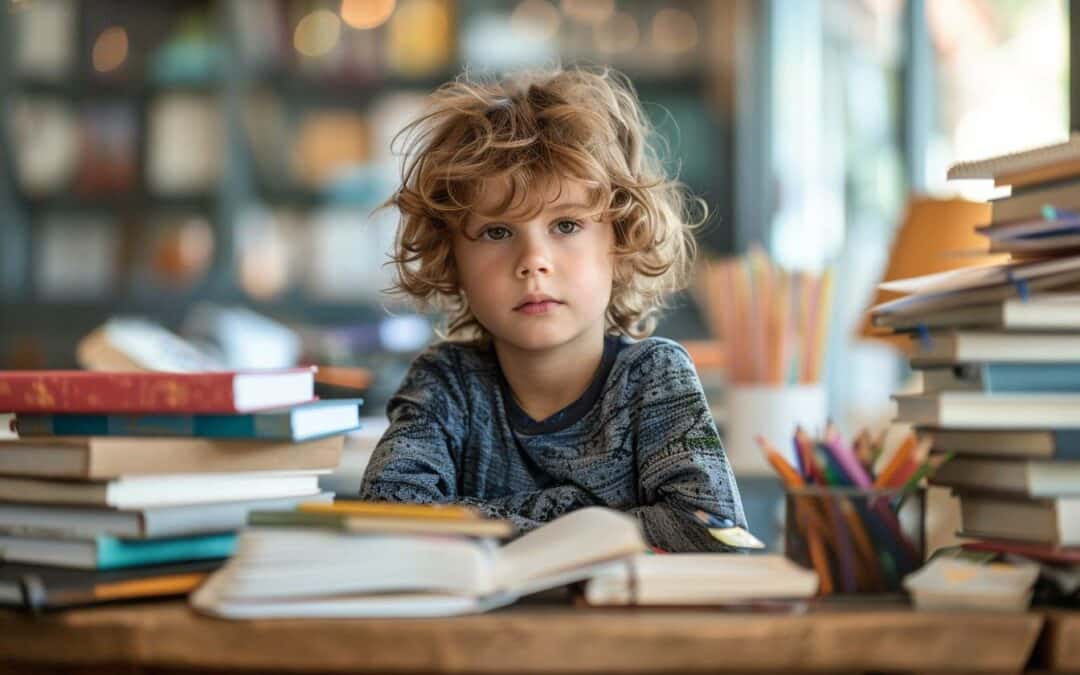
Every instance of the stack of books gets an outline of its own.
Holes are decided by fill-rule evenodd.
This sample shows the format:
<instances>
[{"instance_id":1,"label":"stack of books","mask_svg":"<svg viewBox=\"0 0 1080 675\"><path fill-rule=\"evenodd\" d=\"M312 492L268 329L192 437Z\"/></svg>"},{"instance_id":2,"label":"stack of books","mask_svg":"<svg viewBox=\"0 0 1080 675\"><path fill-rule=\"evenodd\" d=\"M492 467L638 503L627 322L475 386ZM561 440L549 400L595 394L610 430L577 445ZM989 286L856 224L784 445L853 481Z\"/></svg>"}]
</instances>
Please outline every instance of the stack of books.
<instances>
[{"instance_id":1,"label":"stack of books","mask_svg":"<svg viewBox=\"0 0 1080 675\"><path fill-rule=\"evenodd\" d=\"M923 392L896 397L899 420L915 424L919 432L931 438L933 452L953 456L935 472L930 483L949 487L960 498L962 535L974 539L970 547L1016 553L1038 560L1076 565L1080 543L1080 218L1071 211L1080 208L1080 138L1066 144L955 166L949 178L989 178L1012 188L1010 196L991 201L991 221L977 230L989 238L991 251L1011 253L1009 261L885 284L881 287L909 295L873 308L874 324L912 335L912 365L923 377Z\"/></svg>"},{"instance_id":2,"label":"stack of books","mask_svg":"<svg viewBox=\"0 0 1080 675\"><path fill-rule=\"evenodd\" d=\"M314 401L314 368L274 371L189 373L57 371L11 371L0 373L0 410L13 414L18 437L0 442L0 604L47 608L118 598L184 593L192 589L234 549L236 533L252 510L292 509L302 501L330 502L332 495L319 492L319 475L332 471L340 462L345 432L358 428L360 399Z\"/></svg>"}]
</instances>

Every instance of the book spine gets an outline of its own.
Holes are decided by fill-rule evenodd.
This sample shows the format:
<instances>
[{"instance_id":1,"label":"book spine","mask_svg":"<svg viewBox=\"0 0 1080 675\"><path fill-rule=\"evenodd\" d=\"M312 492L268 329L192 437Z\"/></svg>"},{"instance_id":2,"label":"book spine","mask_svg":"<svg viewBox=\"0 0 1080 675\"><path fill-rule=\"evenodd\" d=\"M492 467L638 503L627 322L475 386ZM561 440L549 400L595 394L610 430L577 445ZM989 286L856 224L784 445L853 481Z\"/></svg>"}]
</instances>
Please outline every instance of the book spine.
<instances>
[{"instance_id":1,"label":"book spine","mask_svg":"<svg viewBox=\"0 0 1080 675\"><path fill-rule=\"evenodd\" d=\"M268 415L265 421L250 414L232 415L90 415L86 414L56 415L21 414L18 418L19 433L24 436L170 436L241 439L269 439L292 440L291 430L287 419L284 424L278 415Z\"/></svg>"},{"instance_id":2,"label":"book spine","mask_svg":"<svg viewBox=\"0 0 1080 675\"><path fill-rule=\"evenodd\" d=\"M193 418L189 416L123 416L76 414L47 415L21 414L18 418L19 433L24 436L191 436L193 431Z\"/></svg>"},{"instance_id":3,"label":"book spine","mask_svg":"<svg viewBox=\"0 0 1080 675\"><path fill-rule=\"evenodd\" d=\"M97 568L103 570L175 562L224 558L231 555L235 547L236 537L235 533L218 534L158 540L130 541L107 537L97 538Z\"/></svg>"},{"instance_id":4,"label":"book spine","mask_svg":"<svg viewBox=\"0 0 1080 675\"><path fill-rule=\"evenodd\" d=\"M0 410L16 412L125 413L155 412L166 413L234 413L233 373L204 373L197 376L171 373L145 373L131 374L109 373L78 373L76 377L71 374L46 373L0 377Z\"/></svg>"},{"instance_id":5,"label":"book spine","mask_svg":"<svg viewBox=\"0 0 1080 675\"><path fill-rule=\"evenodd\" d=\"M213 438L259 439L274 440L292 440L291 432L281 433L270 425L263 423L261 419L264 415L255 415L248 414L231 416L217 415L210 415L198 416L195 420L195 435ZM269 418L277 418L279 415L265 415Z\"/></svg>"},{"instance_id":6,"label":"book spine","mask_svg":"<svg viewBox=\"0 0 1080 675\"><path fill-rule=\"evenodd\" d=\"M1080 393L1080 364L1072 363L1026 364L1006 364L996 363L983 365L982 372L983 391L987 393Z\"/></svg>"},{"instance_id":7,"label":"book spine","mask_svg":"<svg viewBox=\"0 0 1080 675\"><path fill-rule=\"evenodd\" d=\"M1051 458L1058 460L1069 460L1080 461L1080 430L1071 429L1073 430L1057 430L1052 433L1054 441L1054 453Z\"/></svg>"}]
</instances>

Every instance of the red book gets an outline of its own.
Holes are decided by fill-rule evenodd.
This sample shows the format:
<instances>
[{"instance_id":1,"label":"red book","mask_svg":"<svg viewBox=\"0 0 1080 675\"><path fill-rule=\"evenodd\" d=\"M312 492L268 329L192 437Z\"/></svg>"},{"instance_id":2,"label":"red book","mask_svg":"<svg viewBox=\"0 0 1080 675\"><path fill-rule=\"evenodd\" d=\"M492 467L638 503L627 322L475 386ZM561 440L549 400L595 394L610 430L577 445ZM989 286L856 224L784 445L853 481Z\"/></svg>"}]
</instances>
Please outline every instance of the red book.
<instances>
[{"instance_id":1,"label":"red book","mask_svg":"<svg viewBox=\"0 0 1080 675\"><path fill-rule=\"evenodd\" d=\"M56 371L0 371L0 412L172 414L216 413L228 414L293 405L313 400L315 367L281 370L186 373L150 372Z\"/></svg>"},{"instance_id":2,"label":"red book","mask_svg":"<svg viewBox=\"0 0 1080 675\"><path fill-rule=\"evenodd\" d=\"M982 540L962 543L962 547L967 550L992 552L1019 555L1043 562L1055 564L1075 565L1080 564L1080 548L1057 547L1051 545L1003 540Z\"/></svg>"}]
</instances>

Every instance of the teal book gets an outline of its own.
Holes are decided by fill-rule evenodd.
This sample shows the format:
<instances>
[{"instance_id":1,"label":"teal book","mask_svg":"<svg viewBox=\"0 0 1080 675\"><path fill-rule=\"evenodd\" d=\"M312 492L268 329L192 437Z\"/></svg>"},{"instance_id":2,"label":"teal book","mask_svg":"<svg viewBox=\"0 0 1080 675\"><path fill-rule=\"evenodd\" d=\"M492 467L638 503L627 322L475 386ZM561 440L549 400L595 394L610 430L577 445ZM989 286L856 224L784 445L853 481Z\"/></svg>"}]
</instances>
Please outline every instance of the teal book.
<instances>
[{"instance_id":1,"label":"teal book","mask_svg":"<svg viewBox=\"0 0 1080 675\"><path fill-rule=\"evenodd\" d=\"M972 363L940 368L928 368L923 370L923 393L929 394L950 391L972 391L990 394L1003 393L1080 393L1080 363Z\"/></svg>"},{"instance_id":2,"label":"teal book","mask_svg":"<svg viewBox=\"0 0 1080 675\"><path fill-rule=\"evenodd\" d=\"M85 539L52 538L28 536L0 535L0 554L5 562L51 565L70 568L106 570L229 557L235 548L236 538L235 531L186 537L152 540L128 540L107 536Z\"/></svg>"},{"instance_id":3,"label":"teal book","mask_svg":"<svg viewBox=\"0 0 1080 675\"><path fill-rule=\"evenodd\" d=\"M364 400L355 398L316 401L295 406L253 413L230 415L116 415L82 414L17 414L16 425L20 436L172 436L230 439L280 440L297 442L316 439L357 429L360 425L358 412Z\"/></svg>"}]
</instances>

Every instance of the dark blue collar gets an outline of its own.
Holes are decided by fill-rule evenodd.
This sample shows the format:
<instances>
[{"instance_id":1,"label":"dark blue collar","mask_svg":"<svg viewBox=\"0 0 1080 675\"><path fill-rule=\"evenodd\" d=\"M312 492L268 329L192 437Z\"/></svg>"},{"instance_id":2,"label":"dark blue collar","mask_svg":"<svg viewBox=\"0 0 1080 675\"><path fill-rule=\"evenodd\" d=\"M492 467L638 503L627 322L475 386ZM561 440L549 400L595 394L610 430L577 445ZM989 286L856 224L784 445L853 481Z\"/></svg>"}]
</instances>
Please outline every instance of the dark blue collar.
<instances>
[{"instance_id":1,"label":"dark blue collar","mask_svg":"<svg viewBox=\"0 0 1080 675\"><path fill-rule=\"evenodd\" d=\"M619 352L625 344L622 336L606 335L604 339L604 345L601 363L596 374L585 392L576 400L564 408L541 421L533 420L516 402L501 367L497 368L510 426L516 432L531 435L537 435L558 432L576 423L589 412L599 399L608 376Z\"/></svg>"}]
</instances>

